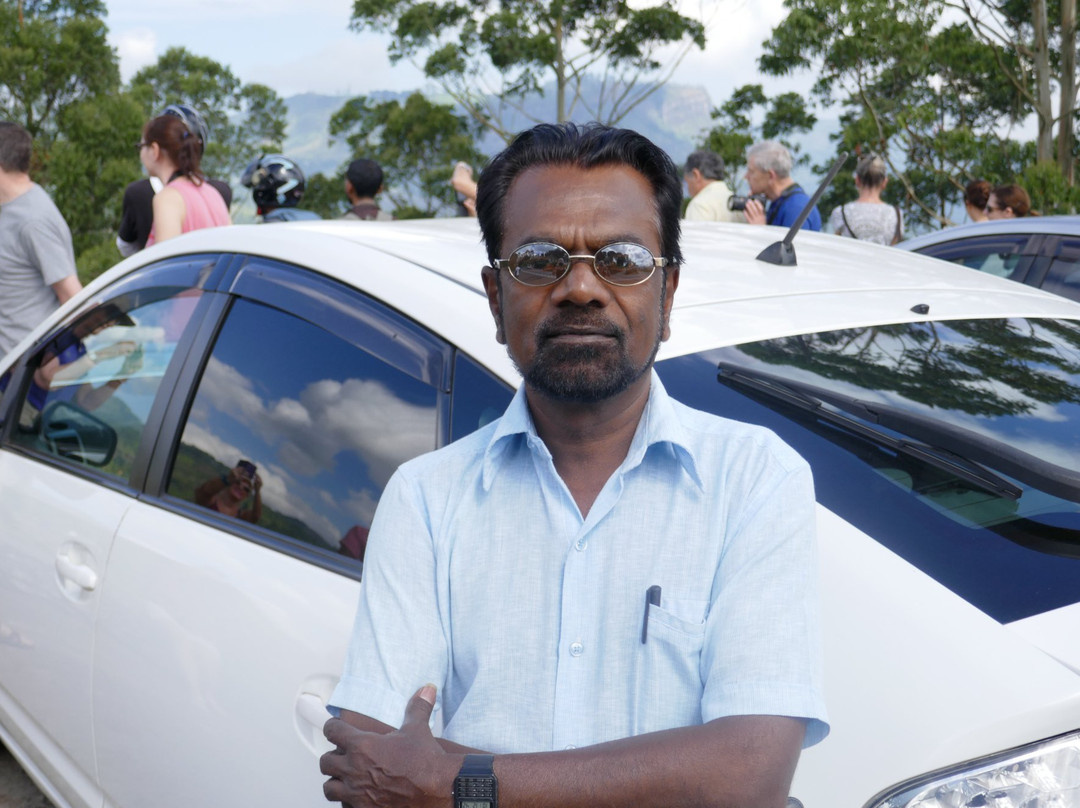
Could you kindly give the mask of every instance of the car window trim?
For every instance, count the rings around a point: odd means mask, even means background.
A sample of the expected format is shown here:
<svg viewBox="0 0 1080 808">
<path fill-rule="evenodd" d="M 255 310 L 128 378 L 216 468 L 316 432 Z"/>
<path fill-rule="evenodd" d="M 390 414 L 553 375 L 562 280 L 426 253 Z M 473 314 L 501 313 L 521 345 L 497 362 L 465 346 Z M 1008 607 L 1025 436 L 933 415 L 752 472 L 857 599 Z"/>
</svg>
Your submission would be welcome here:
<svg viewBox="0 0 1080 808">
<path fill-rule="evenodd" d="M 299 265 L 255 256 L 245 256 L 229 288 L 229 293 L 285 311 L 374 356 L 386 364 L 444 393 L 450 392 L 452 351 L 448 343 L 428 328 L 368 293 Z M 381 338 L 381 345 L 360 342 L 329 327 L 329 321 L 346 319 L 365 331 Z M 334 292 L 343 292 L 352 296 L 353 310 L 346 310 Z M 403 362 L 402 355 L 411 357 L 412 362 Z"/>
<path fill-rule="evenodd" d="M 225 262 L 220 255 L 199 253 L 173 257 L 141 267 L 86 301 L 33 343 L 18 360 L 1 408 L 4 420 L 0 428 L 0 447 L 81 477 L 136 498 L 144 492 L 150 464 L 161 433 L 163 415 L 176 390 L 176 383 L 201 320 L 206 315 L 210 300 L 215 294 L 207 288 L 221 283 Z M 123 480 L 92 467 L 73 463 L 43 452 L 39 452 L 11 441 L 11 432 L 19 416 L 18 409 L 25 401 L 31 374 L 28 368 L 28 359 L 36 354 L 81 313 L 103 302 L 111 301 L 131 290 L 144 275 L 173 263 L 186 263 L 203 256 L 215 260 L 215 265 L 203 287 L 204 293 L 192 311 L 191 320 L 197 327 L 186 329 L 175 349 L 160 383 L 142 430 L 128 479 Z"/>
</svg>

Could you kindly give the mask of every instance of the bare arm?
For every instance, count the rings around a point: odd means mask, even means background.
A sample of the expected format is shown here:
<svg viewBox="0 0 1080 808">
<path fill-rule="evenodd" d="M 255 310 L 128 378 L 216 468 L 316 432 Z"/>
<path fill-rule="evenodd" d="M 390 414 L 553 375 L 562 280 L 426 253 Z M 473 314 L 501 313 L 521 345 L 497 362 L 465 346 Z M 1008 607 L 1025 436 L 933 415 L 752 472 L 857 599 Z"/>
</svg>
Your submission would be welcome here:
<svg viewBox="0 0 1080 808">
<path fill-rule="evenodd" d="M 175 189 L 165 187 L 153 197 L 153 215 L 155 242 L 158 243 L 182 234 L 182 229 L 186 211 L 182 197 Z"/>
<path fill-rule="evenodd" d="M 708 806 L 718 808 L 781 808 L 785 805 L 805 730 L 802 720 L 776 716 L 742 716 L 717 719 L 704 725 L 673 729 L 567 751 L 497 755 L 494 763 L 503 808 L 578 807 Z M 332 777 L 324 787 L 326 799 L 356 805 L 450 807 L 453 780 L 462 763 L 463 754 L 447 750 L 429 734 L 427 720 L 434 698 L 434 687 L 426 686 L 409 703 L 401 729 L 396 731 L 361 715 L 358 722 L 369 730 L 359 732 L 351 720 L 330 719 L 325 734 L 338 748 L 321 759 L 322 772 Z"/>
<path fill-rule="evenodd" d="M 83 289 L 77 275 L 72 274 L 50 285 L 61 305 Z"/>
</svg>

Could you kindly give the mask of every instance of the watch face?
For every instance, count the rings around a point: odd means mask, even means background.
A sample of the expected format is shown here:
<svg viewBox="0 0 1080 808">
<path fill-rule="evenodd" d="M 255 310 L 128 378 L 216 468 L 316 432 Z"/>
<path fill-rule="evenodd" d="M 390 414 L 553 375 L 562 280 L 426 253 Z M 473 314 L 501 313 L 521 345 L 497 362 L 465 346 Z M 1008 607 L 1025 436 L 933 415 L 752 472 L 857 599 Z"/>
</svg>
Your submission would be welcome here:
<svg viewBox="0 0 1080 808">
<path fill-rule="evenodd" d="M 492 808 L 493 804 L 493 801 L 484 799 L 486 800 L 462 800 L 457 802 L 457 808 Z"/>
</svg>

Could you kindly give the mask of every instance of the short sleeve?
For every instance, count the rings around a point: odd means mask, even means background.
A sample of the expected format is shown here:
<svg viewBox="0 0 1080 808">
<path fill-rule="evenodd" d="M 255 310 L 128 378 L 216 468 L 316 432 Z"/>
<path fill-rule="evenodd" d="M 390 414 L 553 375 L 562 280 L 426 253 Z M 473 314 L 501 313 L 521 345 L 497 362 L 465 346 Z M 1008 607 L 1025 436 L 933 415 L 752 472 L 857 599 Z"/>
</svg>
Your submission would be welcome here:
<svg viewBox="0 0 1080 808">
<path fill-rule="evenodd" d="M 433 715 L 433 726 L 439 731 L 441 695 L 449 674 L 449 652 L 440 612 L 432 531 L 418 491 L 400 469 L 390 480 L 379 502 L 368 538 L 358 607 L 343 675 L 331 698 L 331 707 L 357 712 L 394 727 L 400 725 L 408 699 L 425 683 L 437 684 L 440 697 Z"/>
<path fill-rule="evenodd" d="M 27 255 L 40 272 L 45 283 L 51 285 L 76 274 L 73 247 L 69 230 L 62 220 L 55 222 L 44 219 L 39 219 L 27 223 L 21 233 L 22 243 Z"/>
<path fill-rule="evenodd" d="M 796 465 L 774 469 L 756 485 L 726 542 L 715 599 L 706 621 L 706 637 L 701 660 L 703 682 L 702 715 L 704 721 L 731 715 L 784 715 L 808 720 L 804 746 L 815 744 L 829 733 L 823 695 L 815 534 L 816 516 L 812 477 L 804 461 L 795 457 Z"/>
</svg>

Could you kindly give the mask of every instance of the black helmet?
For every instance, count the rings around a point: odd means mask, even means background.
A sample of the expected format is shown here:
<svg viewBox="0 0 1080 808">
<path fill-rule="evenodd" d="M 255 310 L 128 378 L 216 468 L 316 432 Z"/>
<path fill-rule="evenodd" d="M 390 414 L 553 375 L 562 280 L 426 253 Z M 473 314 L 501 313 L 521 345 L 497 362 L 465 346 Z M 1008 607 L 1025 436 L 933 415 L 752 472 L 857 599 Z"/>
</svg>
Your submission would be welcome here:
<svg viewBox="0 0 1080 808">
<path fill-rule="evenodd" d="M 209 130 L 202 116 L 191 106 L 184 104 L 170 104 L 162 111 L 162 115 L 171 115 L 180 118 L 190 133 L 199 140 L 199 152 L 201 156 L 209 139 Z"/>
<path fill-rule="evenodd" d="M 279 154 L 261 155 L 245 169 L 241 181 L 242 185 L 251 188 L 255 202 L 260 208 L 295 207 L 302 198 L 305 187 L 305 178 L 299 166 L 287 157 Z"/>
</svg>

